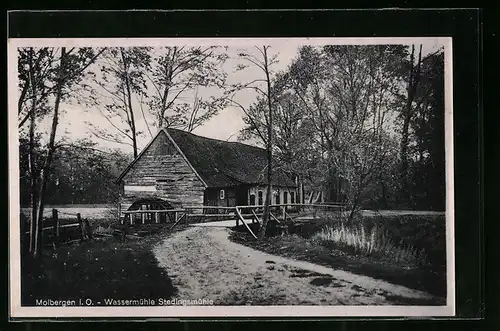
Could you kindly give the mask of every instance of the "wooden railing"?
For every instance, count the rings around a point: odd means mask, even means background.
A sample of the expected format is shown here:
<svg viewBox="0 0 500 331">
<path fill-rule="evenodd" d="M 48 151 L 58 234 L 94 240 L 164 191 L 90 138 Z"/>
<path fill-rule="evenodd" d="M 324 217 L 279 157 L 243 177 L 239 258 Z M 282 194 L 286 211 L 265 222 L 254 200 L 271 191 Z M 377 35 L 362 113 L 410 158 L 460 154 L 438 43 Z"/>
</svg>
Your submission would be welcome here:
<svg viewBox="0 0 500 331">
<path fill-rule="evenodd" d="M 186 224 L 202 222 L 209 220 L 213 221 L 234 220 L 236 226 L 243 224 L 255 239 L 256 236 L 247 223 L 248 219 L 253 224 L 260 223 L 263 215 L 264 205 L 243 205 L 241 206 L 187 206 L 183 208 L 160 210 L 137 210 L 121 211 L 124 216 L 121 220 L 121 224 L 135 224 L 164 223 L 163 220 L 167 223 L 172 223 L 170 228 L 172 229 L 182 222 Z M 270 205 L 270 219 L 283 227 L 287 221 L 292 220 L 305 212 L 311 212 L 314 218 L 318 211 L 331 210 L 339 210 L 343 208 L 343 204 L 304 204 L 291 203 L 287 204 L 274 204 Z M 173 219 L 169 216 L 173 215 Z"/>
<path fill-rule="evenodd" d="M 134 224 L 138 215 L 140 218 L 140 224 L 153 223 L 162 223 L 162 219 L 170 218 L 170 215 L 173 214 L 175 220 L 173 221 L 177 223 L 178 217 L 183 216 L 181 215 L 187 211 L 184 209 L 168 209 L 164 210 L 138 210 L 122 211 L 122 214 L 124 214 L 124 218 L 121 219 L 121 224 L 126 224 L 130 223 L 130 225 Z"/>
</svg>

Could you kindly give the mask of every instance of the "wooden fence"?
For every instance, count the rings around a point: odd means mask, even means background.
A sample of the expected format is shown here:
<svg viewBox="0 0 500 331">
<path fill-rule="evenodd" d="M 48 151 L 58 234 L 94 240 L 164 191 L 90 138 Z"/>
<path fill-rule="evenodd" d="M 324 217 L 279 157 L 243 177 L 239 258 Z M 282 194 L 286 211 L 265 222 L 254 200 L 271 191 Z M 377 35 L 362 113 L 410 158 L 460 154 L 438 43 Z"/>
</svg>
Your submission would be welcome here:
<svg viewBox="0 0 500 331">
<path fill-rule="evenodd" d="M 52 216 L 49 218 L 44 218 L 42 222 L 42 236 L 47 234 L 47 237 L 51 238 L 50 243 L 45 243 L 44 246 L 57 246 L 77 241 L 83 240 L 92 239 L 92 230 L 88 220 L 82 218 L 80 213 L 73 214 L 71 213 L 63 213 L 56 209 L 52 209 Z M 75 217 L 74 222 L 61 222 L 60 215 L 63 215 Z M 76 230 L 76 236 L 62 235 L 69 230 Z M 29 236 L 30 231 L 25 231 L 23 234 Z"/>
</svg>

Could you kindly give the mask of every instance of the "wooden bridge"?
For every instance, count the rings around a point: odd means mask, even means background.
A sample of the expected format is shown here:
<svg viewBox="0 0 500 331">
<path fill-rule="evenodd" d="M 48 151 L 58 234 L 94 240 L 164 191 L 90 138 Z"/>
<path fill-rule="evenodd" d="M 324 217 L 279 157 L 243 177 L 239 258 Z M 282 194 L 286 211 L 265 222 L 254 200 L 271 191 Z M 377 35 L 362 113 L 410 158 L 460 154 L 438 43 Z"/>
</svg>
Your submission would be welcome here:
<svg viewBox="0 0 500 331">
<path fill-rule="evenodd" d="M 261 224 L 263 215 L 264 205 L 258 205 L 248 206 L 243 206 L 226 207 L 222 206 L 191 206 L 180 209 L 147 210 L 134 210 L 122 211 L 121 224 L 128 224 L 132 225 L 136 224 L 171 223 L 170 230 L 182 223 L 188 225 L 210 227 L 210 226 L 227 227 L 239 226 L 240 224 L 246 227 L 253 237 L 257 239 L 256 235 L 251 229 L 249 225 L 257 223 Z M 275 204 L 270 206 L 270 221 L 275 222 L 278 227 L 284 227 L 287 221 L 306 219 L 309 217 L 315 218 L 318 211 L 340 211 L 344 205 L 340 204 Z"/>
</svg>

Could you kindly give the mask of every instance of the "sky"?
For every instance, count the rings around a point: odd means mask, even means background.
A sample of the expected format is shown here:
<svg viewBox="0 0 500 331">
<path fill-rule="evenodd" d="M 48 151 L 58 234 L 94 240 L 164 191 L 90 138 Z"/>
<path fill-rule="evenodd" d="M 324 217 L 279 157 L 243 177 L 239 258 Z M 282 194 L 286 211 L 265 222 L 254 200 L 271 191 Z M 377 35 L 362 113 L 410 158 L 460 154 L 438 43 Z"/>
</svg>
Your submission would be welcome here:
<svg viewBox="0 0 500 331">
<path fill-rule="evenodd" d="M 73 139 L 88 137 L 98 142 L 100 146 L 110 148 L 120 148 L 126 150 L 131 150 L 130 146 L 99 140 L 93 136 L 85 122 L 99 123 L 100 128 L 114 130 L 97 109 L 76 104 L 64 104 L 65 115 L 61 118 L 59 129 L 61 133 Z M 192 132 L 196 134 L 222 140 L 236 141 L 239 131 L 244 127 L 243 119 L 244 112 L 237 106 L 229 106 Z M 264 74 L 260 69 L 250 66 L 243 70 L 237 71 L 236 66 L 242 63 L 237 54 L 242 51 L 254 53 L 257 51 L 251 47 L 229 47 L 227 51 L 229 58 L 222 68 L 228 73 L 227 84 L 243 83 L 262 78 Z M 294 45 L 279 45 L 279 47 L 271 47 L 271 54 L 276 54 L 278 62 L 271 67 L 273 71 L 285 70 L 297 53 L 298 47 Z M 241 90 L 235 96 L 235 101 L 247 107 L 256 99 L 258 93 L 251 90 Z M 198 91 L 200 97 L 206 97 L 212 94 L 218 94 L 222 92 L 211 88 Z M 148 132 L 140 111 L 138 111 L 137 124 L 141 130 Z M 140 149 L 147 144 L 151 137 L 148 133 L 146 137 L 140 138 L 138 142 Z M 47 118 L 42 125 L 48 128 L 51 120 Z M 146 112 L 146 117 L 152 122 L 152 118 Z M 151 128 L 154 136 L 155 129 Z M 185 94 L 189 97 L 193 94 Z"/>
<path fill-rule="evenodd" d="M 244 51 L 257 54 L 254 45 L 267 44 L 271 46 L 270 51 L 271 55 L 276 55 L 278 61 L 272 68 L 273 72 L 285 70 L 296 56 L 299 48 L 305 44 L 322 45 L 332 43 L 350 43 L 355 44 L 366 43 L 366 40 L 359 40 L 339 41 L 335 39 L 324 40 L 302 39 L 297 40 L 291 39 L 249 40 L 236 39 L 228 40 L 217 40 L 216 43 L 228 46 L 227 51 L 229 58 L 222 68 L 228 73 L 228 84 L 243 83 L 262 78 L 264 74 L 261 70 L 255 67 L 249 67 L 240 71 L 235 70 L 236 66 L 244 60 L 238 59 L 238 53 Z M 91 138 L 102 148 L 119 148 L 128 152 L 132 151 L 131 146 L 105 141 L 97 138 L 90 133 L 87 122 L 97 123 L 101 129 L 113 130 L 112 126 L 102 117 L 97 109 L 75 102 L 69 104 L 63 104 L 63 114 L 59 122 L 58 137 L 66 137 L 72 140 L 83 138 Z M 222 140 L 236 141 L 239 132 L 243 127 L 243 112 L 235 106 L 229 106 L 192 132 L 199 135 Z M 422 43 L 424 55 L 434 51 L 442 46 L 442 40 L 437 38 L 430 39 L 411 40 L 414 44 Z M 247 108 L 256 98 L 257 92 L 249 90 L 242 90 L 236 95 L 235 100 Z M 138 144 L 140 151 L 152 137 L 147 133 L 146 137 L 140 138 Z M 147 132 L 142 116 L 139 110 L 137 127 Z M 190 40 L 186 43 L 205 44 L 215 44 L 212 40 Z M 202 97 L 219 93 L 221 91 L 205 90 L 198 93 Z M 42 122 L 41 126 L 47 129 L 51 126 L 49 117 Z M 389 43 L 377 40 L 377 43 Z M 400 44 L 409 44 L 406 40 Z M 177 44 L 182 41 L 176 40 Z M 374 39 L 370 39 L 371 44 Z M 124 46 L 129 45 L 124 42 Z"/>
</svg>

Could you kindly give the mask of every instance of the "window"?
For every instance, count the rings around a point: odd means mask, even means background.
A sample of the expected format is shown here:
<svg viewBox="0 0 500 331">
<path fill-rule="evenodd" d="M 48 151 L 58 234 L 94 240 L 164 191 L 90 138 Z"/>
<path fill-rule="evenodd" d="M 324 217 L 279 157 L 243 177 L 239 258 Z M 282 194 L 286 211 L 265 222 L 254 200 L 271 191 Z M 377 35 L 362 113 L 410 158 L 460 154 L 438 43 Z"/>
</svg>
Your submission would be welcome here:
<svg viewBox="0 0 500 331">
<path fill-rule="evenodd" d="M 258 205 L 263 205 L 263 191 L 258 191 Z"/>
<path fill-rule="evenodd" d="M 286 204 L 288 203 L 288 193 L 289 192 L 285 191 L 283 193 L 283 203 Z"/>
<path fill-rule="evenodd" d="M 255 194 L 250 194 L 250 203 L 248 204 L 253 205 L 255 205 L 256 200 L 255 198 Z"/>
<path fill-rule="evenodd" d="M 296 203 L 295 202 L 295 192 L 290 192 L 290 199 L 292 204 Z"/>
<path fill-rule="evenodd" d="M 219 198 L 222 200 L 223 199 L 225 199 L 225 191 L 222 189 L 221 189 L 219 194 Z"/>
<path fill-rule="evenodd" d="M 281 201 L 280 196 L 280 192 L 278 189 L 275 194 L 276 195 L 275 199 L 275 203 L 279 205 L 280 203 L 280 199 Z"/>
</svg>

